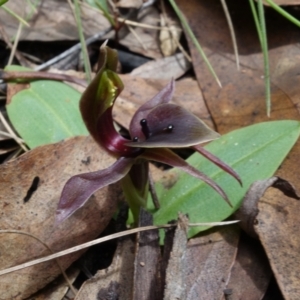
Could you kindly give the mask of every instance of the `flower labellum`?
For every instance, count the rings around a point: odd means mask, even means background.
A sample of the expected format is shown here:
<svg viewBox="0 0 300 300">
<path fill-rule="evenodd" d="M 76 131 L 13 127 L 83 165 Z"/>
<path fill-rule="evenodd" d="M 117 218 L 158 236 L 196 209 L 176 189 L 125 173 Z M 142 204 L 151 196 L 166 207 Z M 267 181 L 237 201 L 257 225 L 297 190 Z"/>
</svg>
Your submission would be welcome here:
<svg viewBox="0 0 300 300">
<path fill-rule="evenodd" d="M 219 138 L 219 134 L 210 129 L 204 122 L 181 106 L 170 103 L 174 92 L 174 84 L 173 80 L 161 91 L 137 110 L 132 119 L 129 127 L 130 139 L 124 137 L 115 129 L 112 112 L 114 102 L 123 89 L 123 84 L 116 72 L 118 60 L 116 51 L 111 49 L 105 44 L 101 46 L 97 74 L 84 93 L 80 101 L 80 108 L 83 119 L 90 133 L 97 143 L 109 153 L 117 158 L 116 162 L 108 168 L 94 172 L 76 175 L 69 179 L 63 189 L 57 210 L 56 221 L 61 222 L 67 218 L 86 203 L 92 194 L 103 187 L 121 180 L 125 196 L 136 220 L 138 216 L 140 207 L 145 207 L 149 188 L 149 170 L 148 161 L 155 161 L 176 167 L 207 183 L 231 205 L 227 196 L 221 187 L 203 173 L 193 167 L 175 153 L 172 149 L 190 147 L 197 151 L 235 178 L 241 183 L 239 176 L 235 171 L 219 159 L 200 146 L 199 144 Z"/>
</svg>

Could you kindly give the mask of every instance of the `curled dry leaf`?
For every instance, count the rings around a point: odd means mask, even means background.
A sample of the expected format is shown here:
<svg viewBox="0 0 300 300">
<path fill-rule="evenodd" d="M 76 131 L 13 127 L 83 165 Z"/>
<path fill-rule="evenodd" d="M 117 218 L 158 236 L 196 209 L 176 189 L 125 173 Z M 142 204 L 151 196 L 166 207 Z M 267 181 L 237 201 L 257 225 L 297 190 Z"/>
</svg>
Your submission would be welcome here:
<svg viewBox="0 0 300 300">
<path fill-rule="evenodd" d="M 300 199 L 295 190 L 293 186 L 287 181 L 281 178 L 277 177 L 273 177 L 265 180 L 260 180 L 253 183 L 250 187 L 244 198 L 243 202 L 239 209 L 235 214 L 235 217 L 240 220 L 239 224 L 243 230 L 247 232 L 251 237 L 257 237 L 256 229 L 257 221 L 257 216 L 259 212 L 258 205 L 259 200 L 264 194 L 269 187 L 274 187 L 278 189 L 283 192 L 286 196 L 294 198 L 298 200 Z"/>
<path fill-rule="evenodd" d="M 260 240 L 266 252 L 272 269 L 282 293 L 285 299 L 298 299 L 300 291 L 299 284 L 300 256 L 299 252 L 300 244 L 300 239 L 298 230 L 300 202 L 291 200 L 291 198 L 299 200 L 300 198 L 294 188 L 289 182 L 278 177 L 274 177 L 266 180 L 259 181 L 252 185 L 245 197 L 244 201 L 241 208 L 238 213 L 237 217 L 241 219 L 243 225 L 246 230 L 250 228 L 252 236 L 254 233 Z"/>
<path fill-rule="evenodd" d="M 55 252 L 89 241 L 99 235 L 111 218 L 116 208 L 117 202 L 120 196 L 120 191 L 117 187 L 105 188 L 95 194 L 85 207 L 59 226 L 54 225 L 56 208 L 64 184 L 71 176 L 81 172 L 93 171 L 100 167 L 104 168 L 114 160 L 103 151 L 99 151 L 99 147 L 94 143 L 90 137 L 77 137 L 58 143 L 39 147 L 10 162 L 0 166 L 1 177 L 0 184 L 1 193 L 0 197 L 1 213 L 0 229 L 16 229 L 28 232 L 40 238 Z M 55 260 L 5 275 L 0 277 L 0 287 L 2 299 L 21 299 L 29 296 L 47 284 L 59 275 L 60 271 Z M 0 235 L 0 269 L 4 269 L 36 258 L 48 255 L 49 251 L 41 244 L 27 236 L 6 233 Z M 60 263 L 64 269 L 80 256 L 82 252 L 77 252 L 59 259 Z"/>
</svg>

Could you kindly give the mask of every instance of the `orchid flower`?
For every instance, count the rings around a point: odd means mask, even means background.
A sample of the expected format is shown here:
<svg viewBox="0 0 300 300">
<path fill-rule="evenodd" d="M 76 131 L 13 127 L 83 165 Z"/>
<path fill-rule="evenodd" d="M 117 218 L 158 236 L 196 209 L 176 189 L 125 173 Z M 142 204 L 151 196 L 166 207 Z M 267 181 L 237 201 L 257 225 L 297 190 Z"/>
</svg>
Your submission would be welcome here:
<svg viewBox="0 0 300 300">
<path fill-rule="evenodd" d="M 170 149 L 190 147 L 201 154 L 241 182 L 238 174 L 222 161 L 203 148 L 199 144 L 219 138 L 219 134 L 209 128 L 204 122 L 181 106 L 170 103 L 174 92 L 174 84 L 173 80 L 161 91 L 137 110 L 130 123 L 129 129 L 130 139 L 122 136 L 115 128 L 112 114 L 113 104 L 123 88 L 123 84 L 116 72 L 118 60 L 116 51 L 111 49 L 105 45 L 101 45 L 98 67 L 98 73 L 84 92 L 80 101 L 80 108 L 83 119 L 90 133 L 97 143 L 109 153 L 117 158 L 116 162 L 106 169 L 74 176 L 68 180 L 63 189 L 58 206 L 56 218 L 58 223 L 66 219 L 87 202 L 94 192 L 117 181 L 121 181 L 124 193 L 136 221 L 137 220 L 140 207 L 145 207 L 149 189 L 149 172 L 148 161 L 155 161 L 176 167 L 207 183 L 231 205 L 223 189 L 207 176 L 189 164 Z"/>
</svg>

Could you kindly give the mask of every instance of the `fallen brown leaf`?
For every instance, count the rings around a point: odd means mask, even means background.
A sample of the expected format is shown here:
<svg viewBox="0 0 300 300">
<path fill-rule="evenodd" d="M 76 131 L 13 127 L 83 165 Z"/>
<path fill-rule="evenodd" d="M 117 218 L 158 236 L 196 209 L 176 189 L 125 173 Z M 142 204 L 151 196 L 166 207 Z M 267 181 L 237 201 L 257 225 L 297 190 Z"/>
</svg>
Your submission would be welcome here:
<svg viewBox="0 0 300 300">
<path fill-rule="evenodd" d="M 64 40 L 78 40 L 78 30 L 73 13 L 67 1 L 52 0 L 40 1 L 36 8 L 36 11 L 33 11 L 33 4 L 31 4 L 22 0 L 16 0 L 7 2 L 6 4 L 13 12 L 26 19 L 31 16 L 28 22 L 31 27 L 23 27 L 20 40 L 37 40 L 41 41 Z M 108 21 L 100 12 L 85 5 L 81 5 L 81 16 L 83 25 L 83 29 L 86 36 L 90 36 L 105 30 L 111 26 Z M 20 22 L 1 8 L 0 13 L 1 26 L 4 26 L 6 32 L 10 38 L 14 37 Z"/>
<path fill-rule="evenodd" d="M 239 238 L 239 229 L 235 226 L 225 226 L 217 230 L 215 229 L 205 233 L 199 238 L 192 239 L 188 242 L 188 246 L 186 256 L 186 264 L 185 271 L 187 275 L 186 283 L 187 295 L 187 299 L 192 300 L 221 299 L 224 294 L 224 290 L 229 279 L 231 268 L 235 260 Z"/>
<path fill-rule="evenodd" d="M 295 87 L 293 74 L 286 74 L 287 78 L 291 76 L 291 84 L 283 90 L 277 83 L 281 81 L 281 77 L 276 75 L 278 67 L 286 60 L 291 60 L 295 63 L 300 55 L 297 35 L 298 29 L 272 9 L 268 9 L 267 18 L 269 55 L 272 89 L 272 111 L 270 120 L 266 115 L 265 86 L 263 75 L 263 58 L 256 30 L 248 3 L 243 1 L 226 1 L 232 17 L 236 33 L 240 56 L 241 71 L 237 71 L 228 25 L 222 7 L 218 1 L 193 0 L 189 1 L 179 0 L 178 4 L 187 19 L 197 39 L 202 46 L 222 84 L 223 88 L 219 88 L 204 62 L 191 40 L 188 38 L 194 69 L 206 103 L 219 132 L 223 133 L 261 121 L 287 119 L 299 119 L 299 114 L 286 91 L 290 89 L 299 91 L 299 84 Z"/>
<path fill-rule="evenodd" d="M 120 190 L 113 187 L 103 189 L 96 193 L 84 207 L 76 212 L 73 216 L 58 226 L 54 225 L 56 207 L 64 184 L 71 176 L 80 173 L 96 170 L 107 167 L 114 160 L 98 147 L 90 137 L 77 137 L 58 143 L 39 147 L 14 160 L 0 166 L 1 177 L 0 182 L 0 204 L 2 208 L 1 213 L 0 228 L 21 230 L 32 234 L 38 237 L 48 245 L 55 252 L 77 245 L 95 238 L 105 228 L 116 208 L 117 203 L 120 198 Z M 60 271 L 55 261 L 51 261 L 9 274 L 0 277 L 0 287 L 2 299 L 21 299 L 29 296 L 40 289 L 59 275 Z M 51 253 L 45 247 L 35 240 L 27 236 L 15 234 L 0 233 L 0 269 L 4 269 Z M 78 252 L 59 259 L 60 264 L 65 269 L 83 253 Z M 32 188 L 34 184 L 36 189 Z"/>
<path fill-rule="evenodd" d="M 184 75 L 191 67 L 191 63 L 186 59 L 182 53 L 179 53 L 174 55 L 148 62 L 134 69 L 131 73 L 131 75 L 143 78 L 156 79 L 165 80 L 169 80 L 172 78 L 176 79 Z"/>
<path fill-rule="evenodd" d="M 35 294 L 33 295 L 31 299 L 38 300 L 53 300 L 64 299 L 64 297 L 70 289 L 68 284 L 63 276 L 59 276 L 57 279 L 49 284 L 44 288 Z M 67 271 L 66 273 L 68 277 L 68 279 L 72 282 L 74 282 L 78 275 L 79 275 L 80 271 L 79 269 L 71 266 Z M 70 295 L 74 296 L 73 294 Z"/>
<path fill-rule="evenodd" d="M 257 224 L 257 216 L 259 212 L 258 204 L 260 199 L 264 194 L 269 187 L 273 187 L 278 189 L 287 196 L 299 200 L 300 198 L 297 194 L 294 187 L 287 181 L 281 178 L 277 177 L 273 177 L 265 180 L 259 180 L 253 183 L 248 190 L 245 196 L 242 204 L 238 210 L 235 214 L 235 217 L 240 220 L 239 224 L 243 230 L 253 237 L 257 237 L 256 229 L 255 225 Z"/>
<path fill-rule="evenodd" d="M 138 22 L 149 25 L 147 28 L 141 27 L 132 27 L 131 32 L 124 37 L 120 41 L 121 44 L 129 48 L 132 52 L 136 52 L 145 56 L 158 59 L 162 57 L 157 39 L 157 29 L 153 29 L 149 28 L 149 27 L 154 26 L 158 26 L 159 15 L 158 11 L 155 7 L 151 6 L 144 9 L 139 13 L 138 18 Z"/>
<path fill-rule="evenodd" d="M 300 277 L 299 273 L 300 269 L 300 255 L 299 251 L 300 247 L 299 224 L 300 201 L 295 201 L 284 195 L 278 189 L 270 188 L 264 195 L 259 203 L 258 225 L 256 227 L 256 231 L 265 250 L 279 287 L 285 299 L 298 299 L 300 294 L 300 289 L 299 285 Z"/>
<path fill-rule="evenodd" d="M 118 7 L 127 8 L 133 8 L 138 9 L 143 5 L 143 1 L 141 0 L 121 0 L 116 3 L 117 8 Z"/>
<path fill-rule="evenodd" d="M 165 29 L 161 29 L 159 34 L 160 46 L 162 52 L 165 57 L 173 55 L 178 47 L 179 42 L 181 33 L 181 30 L 177 28 L 179 28 L 179 23 L 177 19 L 174 19 L 174 21 L 172 21 L 165 15 L 161 14 L 160 21 L 160 25 L 163 27 L 168 27 Z"/>
<path fill-rule="evenodd" d="M 226 286 L 227 293 L 231 295 L 227 299 L 234 300 L 238 300 L 242 299 L 253 300 L 262 299 L 266 292 L 271 279 L 272 273 L 267 257 L 259 241 L 248 236 L 242 232 L 238 247 L 238 253 L 230 274 L 230 279 Z"/>
<path fill-rule="evenodd" d="M 223 10 L 218 1 L 209 1 L 197 0 L 187 1 L 179 0 L 177 2 L 208 57 L 223 85 L 222 90 L 218 87 L 195 47 L 188 37 L 188 41 L 193 61 L 194 69 L 205 100 L 217 129 L 222 134 L 238 128 L 262 121 L 288 119 L 294 119 L 299 120 L 299 88 L 298 63 L 300 55 L 298 44 L 297 28 L 270 8 L 266 8 L 266 12 L 271 80 L 272 106 L 271 118 L 267 118 L 266 114 L 265 93 L 263 66 L 263 59 L 259 42 L 249 6 L 244 1 L 226 1 L 234 23 L 240 55 L 241 71 L 237 71 L 228 27 Z M 298 167 L 300 148 L 300 142 L 298 141 L 276 174 L 295 184 L 300 190 L 300 176 Z M 294 242 L 294 228 L 285 228 L 285 240 L 280 244 L 287 245 Z M 288 269 L 281 269 L 281 275 L 286 281 L 290 280 L 292 284 L 295 280 L 294 276 Z M 262 242 L 271 264 L 274 264 L 275 258 L 268 254 L 267 246 Z M 281 201 L 286 197 L 276 190 L 277 196 L 275 202 Z M 276 234 L 275 225 L 268 227 L 269 235 Z M 276 276 L 278 283 L 283 289 L 283 284 L 287 290 L 291 286 L 280 283 L 279 275 Z M 294 264 L 295 268 L 299 274 L 299 266 Z M 277 260 L 287 264 L 288 262 L 278 258 Z M 289 213 L 293 219 L 295 208 L 293 212 Z M 281 237 L 278 233 L 278 244 Z M 294 206 L 300 205 L 295 201 Z M 272 266 L 274 273 L 276 267 Z"/>
<path fill-rule="evenodd" d="M 250 230 L 250 234 L 255 235 L 259 238 L 265 250 L 278 284 L 285 299 L 298 299 L 300 291 L 299 286 L 300 255 L 298 251 L 300 247 L 300 240 L 298 230 L 300 202 L 292 200 L 290 197 L 299 200 L 300 198 L 297 194 L 293 186 L 287 181 L 277 177 L 274 177 L 269 179 L 255 182 L 250 188 L 246 195 L 242 205 L 236 216 L 241 219 L 241 224 L 245 230 Z"/>
</svg>

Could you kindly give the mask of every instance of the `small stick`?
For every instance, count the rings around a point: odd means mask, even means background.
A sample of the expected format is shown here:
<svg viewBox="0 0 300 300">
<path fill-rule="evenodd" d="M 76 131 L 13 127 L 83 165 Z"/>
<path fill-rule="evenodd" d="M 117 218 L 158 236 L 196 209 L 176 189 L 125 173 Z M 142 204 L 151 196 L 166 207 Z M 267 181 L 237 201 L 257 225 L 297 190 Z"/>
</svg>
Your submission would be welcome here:
<svg viewBox="0 0 300 300">
<path fill-rule="evenodd" d="M 77 78 L 76 77 L 63 74 L 59 74 L 46 72 L 22 71 L 0 71 L 0 79 L 4 80 L 5 81 L 13 81 L 21 79 L 36 80 L 44 79 L 60 81 L 66 81 L 71 82 L 77 84 L 86 88 L 87 84 L 85 80 Z"/>
<path fill-rule="evenodd" d="M 67 50 L 63 52 L 59 55 L 42 64 L 34 69 L 36 71 L 40 71 L 45 69 L 54 64 L 73 53 L 80 50 L 81 48 L 81 43 L 77 43 L 77 44 Z M 90 37 L 91 38 L 86 39 L 86 45 L 88 45 L 98 40 L 104 36 L 111 31 L 112 28 L 110 26 L 109 28 Z"/>
</svg>

